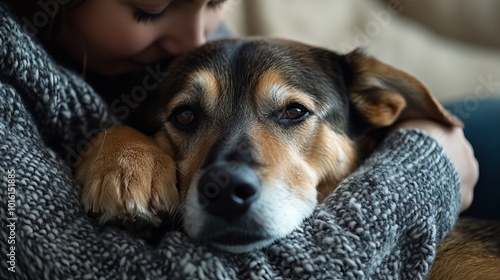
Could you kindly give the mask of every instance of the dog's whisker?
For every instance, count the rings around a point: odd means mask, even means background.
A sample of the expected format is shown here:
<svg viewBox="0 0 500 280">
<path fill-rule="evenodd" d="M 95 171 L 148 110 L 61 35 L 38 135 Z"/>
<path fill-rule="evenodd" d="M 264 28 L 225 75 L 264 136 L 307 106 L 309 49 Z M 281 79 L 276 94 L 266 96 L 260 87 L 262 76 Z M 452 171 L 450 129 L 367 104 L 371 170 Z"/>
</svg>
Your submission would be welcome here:
<svg viewBox="0 0 500 280">
<path fill-rule="evenodd" d="M 104 133 L 103 140 L 101 143 L 100 147 L 99 145 L 99 150 L 97 155 L 95 159 L 93 161 L 91 165 L 91 167 L 94 167 L 96 162 L 101 154 L 101 153 L 103 149 L 104 144 L 106 141 L 108 132 L 106 128 L 103 133 Z"/>
<path fill-rule="evenodd" d="M 174 213 L 172 219 L 175 225 L 176 224 L 179 222 L 179 224 L 181 224 L 183 216 L 182 214 L 183 208 L 182 204 Z"/>
<path fill-rule="evenodd" d="M 186 177 L 187 175 L 183 172 L 176 166 L 175 165 L 175 169 L 181 174 Z"/>
</svg>

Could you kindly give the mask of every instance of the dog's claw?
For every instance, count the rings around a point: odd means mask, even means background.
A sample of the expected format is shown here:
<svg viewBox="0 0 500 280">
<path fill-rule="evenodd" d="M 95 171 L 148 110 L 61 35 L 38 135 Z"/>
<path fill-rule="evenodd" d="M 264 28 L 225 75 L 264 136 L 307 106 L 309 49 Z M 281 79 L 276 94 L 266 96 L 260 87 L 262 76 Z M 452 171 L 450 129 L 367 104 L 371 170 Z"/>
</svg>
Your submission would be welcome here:
<svg viewBox="0 0 500 280">
<path fill-rule="evenodd" d="M 157 210 L 162 208 L 161 207 L 160 200 L 158 196 L 156 196 L 152 198 L 151 203 L 151 208 L 154 214 L 157 214 Z"/>
<path fill-rule="evenodd" d="M 134 222 L 133 226 L 135 231 L 140 231 L 144 229 L 145 228 L 150 225 L 149 221 L 141 218 L 140 217 Z"/>
</svg>

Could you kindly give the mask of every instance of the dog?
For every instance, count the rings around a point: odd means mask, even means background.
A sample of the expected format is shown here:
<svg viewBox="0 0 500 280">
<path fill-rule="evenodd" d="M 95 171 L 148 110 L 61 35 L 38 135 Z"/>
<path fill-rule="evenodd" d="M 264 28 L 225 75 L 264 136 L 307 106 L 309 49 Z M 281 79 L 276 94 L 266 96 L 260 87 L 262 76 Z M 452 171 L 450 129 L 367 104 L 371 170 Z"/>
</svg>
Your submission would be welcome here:
<svg viewBox="0 0 500 280">
<path fill-rule="evenodd" d="M 424 85 L 409 74 L 383 63 L 358 50 L 343 56 L 332 51 L 282 39 L 251 38 L 215 41 L 177 58 L 168 66 L 166 79 L 144 103 L 144 117 L 138 130 L 125 126 L 112 128 L 94 139 L 88 153 L 84 154 L 75 174 L 77 181 L 83 186 L 82 199 L 85 210 L 100 213 L 99 222 L 103 224 L 120 216 L 129 226 L 138 217 L 155 226 L 161 223 L 161 212 L 172 213 L 181 208 L 182 227 L 190 237 L 205 241 L 225 251 L 240 253 L 264 247 L 294 230 L 328 194 L 368 156 L 396 122 L 414 118 L 427 118 L 448 126 L 462 126 L 461 121 L 445 110 Z M 461 247 L 452 243 L 459 238 L 452 237 L 450 242 L 443 242 L 441 252 L 450 255 L 442 258 L 452 263 L 437 264 L 431 275 L 437 280 L 453 270 L 453 260 L 463 258 Z M 497 267 L 487 273 L 500 273 L 500 256 L 489 259 Z M 466 270 L 459 275 L 468 279 Z"/>
</svg>

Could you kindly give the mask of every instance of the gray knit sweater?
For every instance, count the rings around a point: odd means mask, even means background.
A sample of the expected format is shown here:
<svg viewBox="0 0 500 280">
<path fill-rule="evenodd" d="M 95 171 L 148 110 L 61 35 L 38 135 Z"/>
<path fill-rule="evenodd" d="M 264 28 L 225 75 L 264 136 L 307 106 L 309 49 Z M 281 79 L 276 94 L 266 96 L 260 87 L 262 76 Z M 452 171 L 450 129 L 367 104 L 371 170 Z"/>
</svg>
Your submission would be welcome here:
<svg viewBox="0 0 500 280">
<path fill-rule="evenodd" d="M 112 114 L 94 91 L 76 75 L 54 63 L 40 46 L 24 33 L 0 4 L 0 183 L 1 254 L 0 279 L 9 279 L 185 279 L 423 279 L 428 272 L 435 254 L 435 247 L 456 221 L 460 200 L 458 175 L 453 165 L 436 142 L 424 134 L 416 131 L 399 131 L 390 135 L 369 159 L 314 211 L 312 216 L 290 235 L 265 249 L 245 254 L 235 255 L 221 252 L 191 240 L 183 232 L 168 232 L 158 245 L 152 246 L 120 229 L 109 227 L 100 228 L 85 214 L 79 201 L 80 189 L 73 179 L 71 169 L 76 151 L 94 131 L 114 123 Z"/>
</svg>

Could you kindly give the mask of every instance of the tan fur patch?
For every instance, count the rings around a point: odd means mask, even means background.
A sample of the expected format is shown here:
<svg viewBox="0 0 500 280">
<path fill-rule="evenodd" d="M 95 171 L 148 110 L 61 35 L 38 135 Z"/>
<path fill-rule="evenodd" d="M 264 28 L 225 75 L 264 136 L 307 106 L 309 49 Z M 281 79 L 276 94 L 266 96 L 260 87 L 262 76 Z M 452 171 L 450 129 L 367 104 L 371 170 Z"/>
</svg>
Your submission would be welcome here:
<svg viewBox="0 0 500 280">
<path fill-rule="evenodd" d="M 193 152 L 188 153 L 188 157 L 178 162 L 179 172 L 182 174 L 179 179 L 179 187 L 181 196 L 184 198 L 187 192 L 190 185 L 191 181 L 196 173 L 203 163 L 210 149 L 214 144 L 216 140 L 214 136 L 219 134 L 215 133 L 209 133 L 213 136 L 209 136 L 208 135 L 199 141 L 197 141 L 195 147 L 193 147 Z"/>
<path fill-rule="evenodd" d="M 500 259 L 495 255 L 485 256 L 484 252 L 488 250 L 481 242 L 466 242 L 447 252 L 441 252 L 446 249 L 442 246 L 438 246 L 438 254 L 428 279 L 432 280 L 451 279 L 500 279 Z"/>
<path fill-rule="evenodd" d="M 357 109 L 366 117 L 366 120 L 377 127 L 383 127 L 392 125 L 397 119 L 402 111 L 406 106 L 406 102 L 401 94 L 390 91 L 381 90 L 370 95 L 366 94 L 354 93 L 351 98 L 351 100 Z"/>
<path fill-rule="evenodd" d="M 259 162 L 264 165 L 258 171 L 263 182 L 268 182 L 278 180 L 284 181 L 288 185 L 293 193 L 299 197 L 308 197 L 311 192 L 315 193 L 315 189 L 318 179 L 305 162 L 304 155 L 299 152 L 295 146 L 282 135 L 266 127 L 255 126 L 251 128 L 250 133 L 251 139 L 254 144 L 259 156 Z"/>
<path fill-rule="evenodd" d="M 191 79 L 192 83 L 197 83 L 202 86 L 205 90 L 206 98 L 205 100 L 214 101 L 218 100 L 220 95 L 220 86 L 214 74 L 214 73 L 205 70 L 201 70 L 191 74 Z"/>
<path fill-rule="evenodd" d="M 217 102 L 220 97 L 220 86 L 214 74 L 208 71 L 201 70 L 191 74 L 189 79 L 190 83 L 184 91 L 176 95 L 169 103 L 167 107 L 163 112 L 162 117 L 164 122 L 168 116 L 165 115 L 165 113 L 173 111 L 177 107 L 186 101 L 194 101 L 192 95 L 189 91 L 190 90 L 189 86 L 193 87 L 196 86 L 200 87 L 204 89 L 203 96 L 202 100 L 208 109 L 212 109 L 216 107 Z"/>
<path fill-rule="evenodd" d="M 299 103 L 314 111 L 316 110 L 315 105 L 308 94 L 288 85 L 287 85 L 280 72 L 276 70 L 270 70 L 262 74 L 254 89 L 254 98 L 259 107 L 264 110 L 271 106 L 280 108 L 292 103 Z"/>
<path fill-rule="evenodd" d="M 483 220 L 478 220 L 471 218 L 460 218 L 454 228 L 442 242 L 438 245 L 436 259 L 434 263 L 428 279 L 438 280 L 441 279 L 500 279 L 500 247 L 498 244 L 498 237 L 500 233 L 499 222 Z"/>
<path fill-rule="evenodd" d="M 355 144 L 346 135 L 339 135 L 335 132 L 331 130 L 324 124 L 320 124 L 315 137 L 307 151 L 305 157 L 312 168 L 321 180 L 318 185 L 318 201 L 320 202 L 337 187 L 341 180 L 351 173 L 357 168 L 358 164 L 357 152 L 355 150 Z"/>
<path fill-rule="evenodd" d="M 202 165 L 210 149 L 214 144 L 216 140 L 217 132 L 208 133 L 203 137 L 190 144 L 189 146 L 185 146 L 182 144 L 186 143 L 186 139 L 176 133 L 171 133 L 170 138 L 178 145 L 180 145 L 179 150 L 180 148 L 179 155 L 185 157 L 176 159 L 177 160 L 178 180 L 178 186 L 180 194 L 182 200 L 184 200 L 186 193 L 193 178 L 196 172 Z M 165 130 L 155 136 L 161 148 L 167 150 L 172 149 L 172 144 L 166 135 Z M 188 153 L 187 150 L 193 151 Z"/>
<path fill-rule="evenodd" d="M 269 99 L 269 92 L 271 91 L 272 87 L 278 85 L 282 85 L 284 86 L 285 84 L 282 78 L 281 73 L 275 70 L 270 70 L 261 75 L 261 76 L 254 89 L 254 95 L 256 100 L 265 100 Z"/>
</svg>

